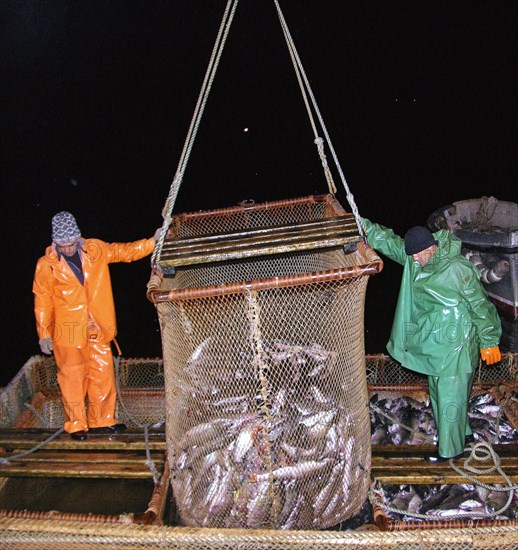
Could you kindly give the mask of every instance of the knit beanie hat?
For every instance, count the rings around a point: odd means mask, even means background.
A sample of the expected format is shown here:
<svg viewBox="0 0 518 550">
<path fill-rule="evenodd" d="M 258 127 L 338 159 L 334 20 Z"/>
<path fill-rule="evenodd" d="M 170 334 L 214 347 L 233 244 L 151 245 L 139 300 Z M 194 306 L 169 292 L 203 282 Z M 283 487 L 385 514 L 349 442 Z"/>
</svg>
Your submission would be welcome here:
<svg viewBox="0 0 518 550">
<path fill-rule="evenodd" d="M 405 245 L 405 251 L 407 255 L 412 255 L 420 252 L 433 245 L 437 245 L 438 241 L 434 239 L 432 233 L 426 228 L 422 226 L 417 226 L 409 229 L 406 234 L 404 239 Z"/>
<path fill-rule="evenodd" d="M 78 227 L 75 219 L 73 215 L 66 211 L 62 211 L 54 215 L 52 219 L 52 241 L 57 244 L 68 243 L 75 241 L 81 237 L 81 233 Z"/>
</svg>

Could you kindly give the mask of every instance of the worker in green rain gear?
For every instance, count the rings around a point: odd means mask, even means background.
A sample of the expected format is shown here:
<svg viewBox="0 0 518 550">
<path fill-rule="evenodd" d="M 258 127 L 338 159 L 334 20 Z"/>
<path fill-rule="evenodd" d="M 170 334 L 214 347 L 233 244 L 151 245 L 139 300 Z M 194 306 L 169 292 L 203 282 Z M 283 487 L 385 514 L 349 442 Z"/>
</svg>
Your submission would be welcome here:
<svg viewBox="0 0 518 550">
<path fill-rule="evenodd" d="M 467 414 L 470 393 L 479 355 L 489 365 L 502 360 L 499 347 L 501 324 L 495 307 L 488 299 L 480 280 L 480 274 L 476 267 L 461 254 L 461 241 L 445 229 L 432 234 L 427 228 L 419 226 L 410 228 L 403 239 L 390 229 L 364 219 L 368 243 L 376 250 L 404 266 L 400 290 L 390 338 L 386 348 L 390 354 L 406 368 L 428 375 L 429 393 L 438 434 L 438 452 L 426 458 L 432 463 L 462 456 L 466 443 L 474 441 Z"/>
</svg>

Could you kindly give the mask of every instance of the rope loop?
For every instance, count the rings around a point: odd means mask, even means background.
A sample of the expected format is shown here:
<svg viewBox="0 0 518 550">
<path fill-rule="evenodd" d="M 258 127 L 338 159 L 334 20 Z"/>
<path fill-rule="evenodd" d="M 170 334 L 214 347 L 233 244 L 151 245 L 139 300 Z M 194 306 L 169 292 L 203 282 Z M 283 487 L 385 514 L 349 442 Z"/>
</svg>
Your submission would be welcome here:
<svg viewBox="0 0 518 550">
<path fill-rule="evenodd" d="M 324 142 L 321 137 L 317 137 L 313 142 L 317 145 L 317 149 L 321 160 L 325 175 L 328 185 L 329 192 L 336 195 L 337 189 L 334 183 L 331 171 L 329 168 L 324 150 Z"/>
<path fill-rule="evenodd" d="M 450 467 L 473 484 L 491 491 L 508 492 L 509 496 L 506 502 L 499 510 L 491 511 L 467 511 L 463 514 L 449 515 L 447 520 L 478 519 L 490 519 L 498 516 L 508 509 L 514 499 L 514 491 L 518 490 L 518 485 L 512 483 L 510 479 L 500 466 L 501 462 L 500 458 L 493 448 L 491 444 L 485 441 L 480 441 L 470 445 L 470 455 L 465 459 L 463 469 L 456 466 L 453 460 L 449 460 Z M 376 478 L 371 485 L 369 492 L 369 502 L 385 511 L 411 518 L 426 520 L 443 520 L 443 517 L 430 514 L 413 513 L 385 504 L 385 496 L 380 480 Z M 485 484 L 475 477 L 471 476 L 468 472 L 481 475 L 488 474 L 496 470 L 505 481 L 505 485 L 500 484 L 492 485 Z M 470 465 L 471 461 L 486 462 L 490 457 L 493 461 L 492 465 L 476 468 Z"/>
</svg>

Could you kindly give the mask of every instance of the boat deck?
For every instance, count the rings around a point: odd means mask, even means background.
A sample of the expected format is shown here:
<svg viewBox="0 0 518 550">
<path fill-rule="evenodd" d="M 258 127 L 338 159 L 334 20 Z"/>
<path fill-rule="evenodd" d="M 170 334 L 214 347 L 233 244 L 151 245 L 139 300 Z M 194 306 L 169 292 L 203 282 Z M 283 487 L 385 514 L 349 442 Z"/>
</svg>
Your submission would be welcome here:
<svg viewBox="0 0 518 550">
<path fill-rule="evenodd" d="M 0 520 L 12 518 L 67 521 L 96 522 L 100 525 L 138 523 L 171 526 L 177 526 L 173 499 L 169 497 L 170 478 L 164 424 L 160 421 L 164 413 L 163 369 L 160 360 L 141 360 L 121 365 L 119 376 L 123 384 L 121 393 L 126 405 L 142 425 L 150 426 L 147 436 L 124 416 L 119 419 L 129 425 L 126 433 L 113 435 L 89 434 L 87 441 L 73 441 L 67 433 L 56 434 L 62 422 L 62 412 L 55 373 L 45 362 L 35 361 L 17 378 L 3 397 L 3 414 L 7 421 L 0 428 Z M 415 444 L 392 444 L 386 440 L 381 444 L 372 444 L 371 478 L 383 487 L 422 485 L 463 485 L 470 482 L 447 462 L 433 464 L 423 459 L 437 450 L 430 442 Z M 403 396 L 415 399 L 414 404 L 425 403 L 426 388 L 418 378 L 394 364 L 386 356 L 372 356 L 366 361 L 370 397 L 376 395 L 379 409 L 381 402 Z M 516 361 L 514 356 L 498 368 L 481 370 L 473 395 L 488 393 L 500 404 L 504 415 L 514 427 L 518 426 Z M 503 484 L 503 471 L 511 484 L 518 484 L 518 441 L 508 441 L 504 443 L 495 442 L 492 447 L 498 456 L 500 471 L 495 467 L 492 460 L 465 463 L 465 459 L 456 459 L 453 465 L 464 471 L 468 465 L 477 469 L 476 478 L 487 485 Z M 374 517 L 359 530 L 369 527 L 387 531 L 409 529 L 408 522 L 393 520 L 373 506 Z M 509 523 L 516 527 L 516 520 L 489 520 L 483 520 L 494 528 L 505 529 Z M 445 520 L 441 528 L 462 527 Z M 413 529 L 425 527 L 417 522 L 411 522 Z M 50 428 L 37 427 L 45 421 Z"/>
<path fill-rule="evenodd" d="M 448 461 L 437 463 L 430 463 L 423 458 L 436 451 L 435 447 L 429 446 L 405 445 L 375 445 L 372 449 L 372 455 L 371 478 L 376 478 L 384 484 L 393 484 L 397 485 L 410 484 L 416 485 L 429 484 L 445 484 L 452 485 L 466 483 L 466 478 L 452 469 Z M 493 445 L 493 449 L 500 458 L 500 467 L 515 485 L 518 481 L 518 444 L 506 444 L 504 445 Z M 477 474 L 477 479 L 486 484 L 502 483 L 502 477 L 496 470 Z M 493 465 L 492 461 L 478 462 L 469 464 L 479 469 L 483 469 Z M 462 469 L 466 458 L 458 458 L 452 463 Z"/>
<path fill-rule="evenodd" d="M 90 435 L 87 441 L 78 442 L 71 440 L 68 434 L 64 434 L 47 443 L 43 448 L 9 463 L 9 458 L 34 447 L 48 438 L 52 432 L 39 429 L 0 429 L 0 457 L 4 460 L 0 464 L 0 476 L 71 477 L 142 479 L 152 478 L 152 473 L 146 464 L 146 444 L 143 431 L 135 430 L 113 436 L 99 435 Z M 371 476 L 386 484 L 459 484 L 467 482 L 464 477 L 451 468 L 449 462 L 431 464 L 423 458 L 435 452 L 435 447 L 428 445 L 384 445 L 372 446 L 372 457 Z M 518 483 L 518 444 L 493 445 L 494 450 L 500 458 L 500 466 L 513 483 Z M 164 432 L 151 432 L 148 437 L 149 458 L 153 461 L 158 472 L 163 472 L 166 459 L 166 442 Z M 497 470 L 476 474 L 479 480 L 487 484 L 501 483 L 502 479 Z M 476 462 L 473 466 L 482 469 L 487 468 L 488 462 Z M 464 466 L 465 457 L 453 461 L 460 469 Z"/>
<path fill-rule="evenodd" d="M 147 459 L 144 432 L 132 431 L 114 436 L 108 435 L 90 435 L 87 441 L 77 442 L 72 440 L 66 433 L 47 443 L 44 448 L 9 462 L 9 458 L 33 448 L 47 439 L 53 432 L 36 429 L 22 430 L 0 430 L 0 457 L 4 460 L 0 464 L 0 476 L 69 477 L 144 479 L 154 477 L 146 464 Z M 163 472 L 166 453 L 165 433 L 151 433 L 148 437 L 149 457 L 159 472 Z"/>
</svg>

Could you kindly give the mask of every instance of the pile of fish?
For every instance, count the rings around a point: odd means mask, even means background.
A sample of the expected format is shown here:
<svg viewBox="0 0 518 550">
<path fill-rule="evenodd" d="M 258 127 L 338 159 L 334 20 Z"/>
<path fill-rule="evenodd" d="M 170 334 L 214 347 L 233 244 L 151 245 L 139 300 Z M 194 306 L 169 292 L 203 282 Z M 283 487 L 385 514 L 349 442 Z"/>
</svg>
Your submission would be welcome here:
<svg viewBox="0 0 518 550">
<path fill-rule="evenodd" d="M 410 514 L 420 514 L 443 520 L 453 519 L 457 516 L 468 519 L 484 519 L 499 520 L 518 519 L 518 491 L 515 491 L 507 508 L 506 507 L 511 494 L 507 491 L 501 491 L 491 490 L 472 484 L 462 485 L 386 485 L 381 488 L 384 504 L 401 511 L 401 514 L 390 511 L 386 513 L 393 519 L 407 521 L 421 521 Z M 498 515 L 492 515 L 502 509 L 506 509 Z"/>
<path fill-rule="evenodd" d="M 373 526 L 375 521 L 372 507 L 368 499 L 366 500 L 358 513 L 332 527 L 329 531 L 352 531 L 360 529 L 360 530 L 365 526 Z"/>
<path fill-rule="evenodd" d="M 412 445 L 432 443 L 436 435 L 436 427 L 431 408 L 428 402 L 423 402 L 407 396 L 398 396 L 379 399 L 378 394 L 374 394 L 370 400 L 371 440 L 372 445 L 392 444 L 397 445 Z"/>
<path fill-rule="evenodd" d="M 469 422 L 474 434 L 477 439 L 482 439 L 490 443 L 506 444 L 518 442 L 518 433 L 508 421 L 503 413 L 502 408 L 491 394 L 487 392 L 471 399 L 468 409 Z"/>
<path fill-rule="evenodd" d="M 183 372 L 183 376 L 177 383 L 182 391 L 194 397 L 221 394 L 229 386 L 236 385 L 236 382 L 258 381 L 258 365 L 263 364 L 270 370 L 271 384 L 293 386 L 306 384 L 311 381 L 327 378 L 335 371 L 338 354 L 334 351 L 327 350 L 321 344 L 299 345 L 276 339 L 270 343 L 262 342 L 262 352 L 254 354 L 250 349 L 237 351 L 231 342 L 222 341 L 209 336 L 194 351 Z M 227 368 L 231 357 L 230 363 L 237 366 L 234 368 Z"/>
<path fill-rule="evenodd" d="M 261 360 L 266 367 L 267 396 L 258 379 L 248 386 L 253 389 L 246 395 L 221 395 L 229 384 L 218 384 L 218 392 L 206 391 L 201 382 L 201 364 L 209 364 L 204 358 L 208 344 L 193 354 L 183 384 L 198 392 L 193 421 L 199 416 L 203 421 L 191 423 L 190 428 L 177 439 L 172 460 L 173 492 L 181 523 L 188 526 L 249 528 L 272 527 L 283 529 L 323 528 L 335 525 L 358 510 L 362 504 L 369 484 L 370 445 L 359 445 L 354 434 L 354 421 L 345 409 L 337 406 L 335 382 L 324 382 L 335 365 L 336 355 L 315 344 L 308 346 L 292 346 L 276 340 L 269 346 L 265 346 Z M 234 383 L 233 388 L 247 389 L 241 377 L 241 385 Z M 212 386 L 216 380 L 208 378 Z"/>
<path fill-rule="evenodd" d="M 436 426 L 429 401 L 420 401 L 408 396 L 400 396 L 379 398 L 378 394 L 374 394 L 370 400 L 371 436 L 371 443 L 378 445 L 388 444 L 401 445 L 434 444 L 436 437 Z M 518 433 L 508 421 L 503 413 L 502 408 L 490 392 L 473 397 L 470 401 L 468 409 L 469 422 L 476 440 L 484 440 L 488 442 L 502 444 L 518 442 Z"/>
</svg>

